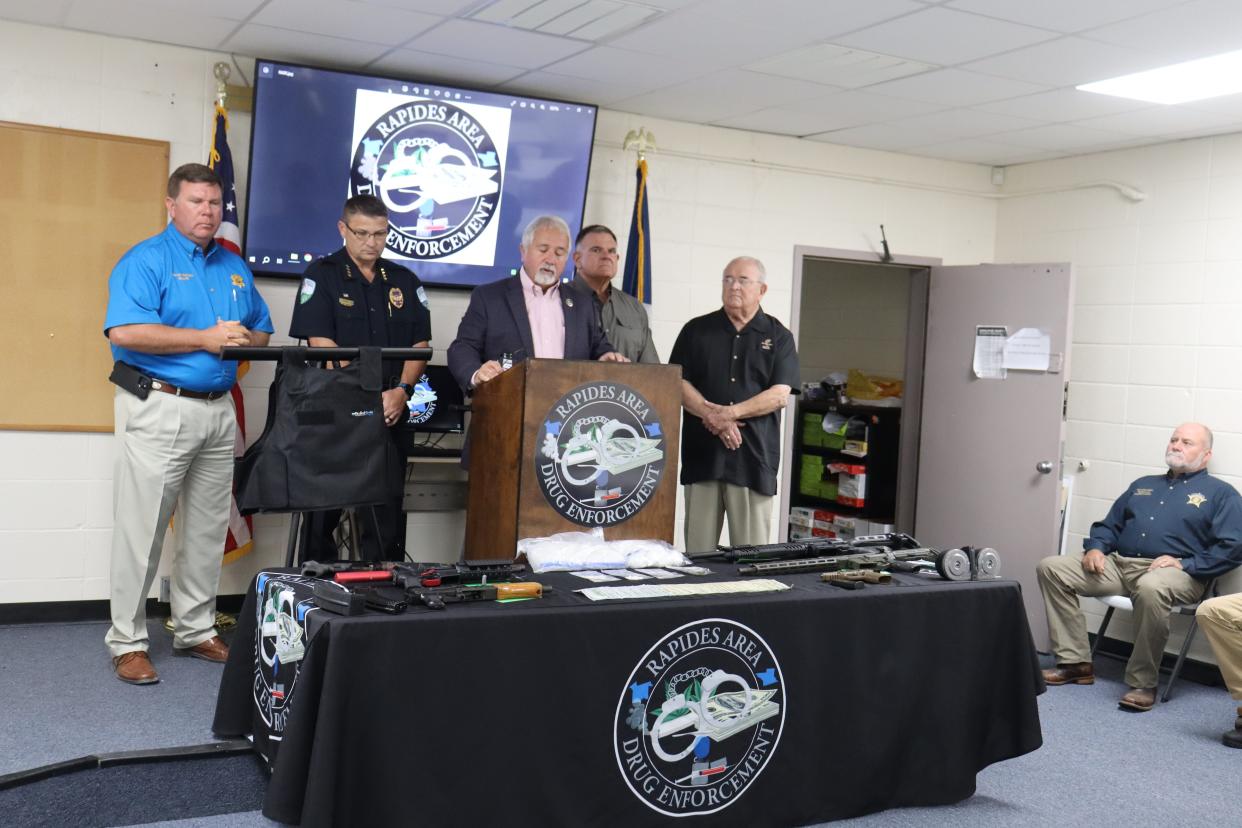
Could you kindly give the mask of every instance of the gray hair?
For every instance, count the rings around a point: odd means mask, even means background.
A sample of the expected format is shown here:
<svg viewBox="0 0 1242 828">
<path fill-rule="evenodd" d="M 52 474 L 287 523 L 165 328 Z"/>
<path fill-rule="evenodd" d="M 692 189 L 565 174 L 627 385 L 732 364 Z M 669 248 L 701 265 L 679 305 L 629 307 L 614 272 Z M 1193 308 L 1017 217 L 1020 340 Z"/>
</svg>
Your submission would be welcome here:
<svg viewBox="0 0 1242 828">
<path fill-rule="evenodd" d="M 569 227 L 565 221 L 556 215 L 540 215 L 527 224 L 522 233 L 521 244 L 523 248 L 529 247 L 536 232 L 541 229 L 550 228 L 557 230 L 564 235 L 567 245 L 572 238 Z"/>
<path fill-rule="evenodd" d="M 723 277 L 734 264 L 749 264 L 756 268 L 758 273 L 760 282 L 766 282 L 766 270 L 763 264 L 759 259 L 749 256 L 738 256 L 728 262 L 722 272 Z"/>
</svg>

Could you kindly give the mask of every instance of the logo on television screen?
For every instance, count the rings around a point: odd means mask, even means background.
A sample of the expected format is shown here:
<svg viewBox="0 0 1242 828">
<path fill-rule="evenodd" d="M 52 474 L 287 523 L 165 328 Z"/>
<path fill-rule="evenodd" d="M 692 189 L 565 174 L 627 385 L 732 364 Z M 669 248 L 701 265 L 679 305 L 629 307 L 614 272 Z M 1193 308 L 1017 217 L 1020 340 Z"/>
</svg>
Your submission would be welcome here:
<svg viewBox="0 0 1242 828">
<path fill-rule="evenodd" d="M 436 410 L 438 397 L 431 385 L 428 375 L 424 373 L 414 385 L 413 394 L 406 404 L 409 410 L 407 425 L 416 425 L 424 423 L 431 419 Z"/>
<path fill-rule="evenodd" d="M 535 457 L 536 475 L 546 499 L 561 516 L 579 525 L 607 527 L 624 521 L 642 509 L 656 492 L 664 466 L 665 442 L 659 418 L 649 402 L 630 387 L 614 382 L 596 382 L 576 387 L 558 400 L 545 417 L 543 442 Z"/>
<path fill-rule="evenodd" d="M 499 210 L 510 112 L 499 108 L 437 100 L 426 100 L 364 90 L 357 92 L 354 138 L 350 174 L 350 195 L 366 194 L 378 196 L 388 208 L 390 227 L 385 247 L 402 258 L 490 265 L 494 259 L 496 230 L 494 220 Z"/>
<path fill-rule="evenodd" d="M 724 809 L 739 799 L 765 768 L 779 742 L 785 716 L 784 678 L 776 657 L 762 637 L 751 628 L 727 619 L 707 618 L 685 624 L 666 635 L 641 657 L 627 680 L 618 701 L 614 725 L 614 749 L 619 768 L 628 787 L 644 804 L 659 812 L 676 817 L 706 814 Z"/>
</svg>

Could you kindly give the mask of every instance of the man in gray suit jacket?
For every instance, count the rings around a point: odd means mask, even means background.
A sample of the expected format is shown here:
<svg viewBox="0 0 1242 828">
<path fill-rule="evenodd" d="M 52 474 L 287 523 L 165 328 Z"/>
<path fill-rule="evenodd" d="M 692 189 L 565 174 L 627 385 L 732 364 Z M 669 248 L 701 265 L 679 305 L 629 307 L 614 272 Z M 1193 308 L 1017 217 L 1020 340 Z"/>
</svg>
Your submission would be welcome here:
<svg viewBox="0 0 1242 828">
<path fill-rule="evenodd" d="M 472 390 L 518 362 L 531 357 L 629 362 L 615 350 L 602 331 L 593 303 L 574 292 L 561 290 L 561 275 L 570 254 L 570 233 L 567 224 L 557 216 L 544 215 L 532 220 L 524 230 L 520 248 L 522 267 L 520 274 L 475 288 L 447 357 L 448 367 L 464 390 Z"/>
</svg>

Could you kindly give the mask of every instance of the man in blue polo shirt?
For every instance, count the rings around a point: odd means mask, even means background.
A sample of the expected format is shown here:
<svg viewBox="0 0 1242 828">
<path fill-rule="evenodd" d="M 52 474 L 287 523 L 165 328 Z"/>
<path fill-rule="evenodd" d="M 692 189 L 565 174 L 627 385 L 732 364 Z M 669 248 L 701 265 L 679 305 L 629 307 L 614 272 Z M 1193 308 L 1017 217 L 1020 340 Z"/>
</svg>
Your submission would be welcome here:
<svg viewBox="0 0 1242 828">
<path fill-rule="evenodd" d="M 1066 555 L 1044 558 L 1036 568 L 1046 607 L 1056 667 L 1042 672 L 1047 685 L 1094 683 L 1085 619 L 1077 596 L 1127 595 L 1133 600 L 1135 629 L 1133 649 L 1124 678 L 1129 688 L 1120 701 L 1121 707 L 1144 712 L 1154 706 L 1159 665 L 1169 633 L 1171 608 L 1178 603 L 1191 603 L 1200 599 L 1209 580 L 1242 564 L 1242 498 L 1231 485 L 1208 474 L 1206 468 L 1212 452 L 1212 433 L 1204 424 L 1186 423 L 1175 429 L 1164 455 L 1168 473 L 1137 478 L 1103 518 L 1092 525 L 1082 557 Z"/>
<path fill-rule="evenodd" d="M 236 419 L 229 390 L 235 381 L 236 362 L 219 358 L 222 346 L 266 345 L 273 328 L 267 308 L 243 259 L 213 241 L 222 219 L 223 196 L 220 178 L 206 165 L 186 164 L 173 171 L 164 201 L 171 221 L 163 232 L 129 249 L 111 273 L 105 329 L 116 363 L 112 378 L 117 384 L 114 407 L 118 453 L 114 475 L 114 526 L 111 557 L 111 626 L 105 639 L 118 679 L 136 685 L 159 681 L 148 655 L 145 603 L 156 573 L 166 528 L 176 507 L 176 548 L 170 585 L 175 650 L 214 662 L 225 662 L 229 649 L 214 631 L 215 601 L 230 510 Z"/>
</svg>

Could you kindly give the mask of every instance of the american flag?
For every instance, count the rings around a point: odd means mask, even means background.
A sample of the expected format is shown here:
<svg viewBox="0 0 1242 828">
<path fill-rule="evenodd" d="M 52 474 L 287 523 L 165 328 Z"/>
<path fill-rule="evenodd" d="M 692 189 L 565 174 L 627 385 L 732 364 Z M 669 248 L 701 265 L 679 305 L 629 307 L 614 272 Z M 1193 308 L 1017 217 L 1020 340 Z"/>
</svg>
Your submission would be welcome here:
<svg viewBox="0 0 1242 828">
<path fill-rule="evenodd" d="M 647 305 L 651 305 L 653 298 L 653 288 L 651 280 L 651 253 L 647 182 L 647 162 L 640 157 L 637 164 L 635 202 L 632 215 L 623 275 L 623 290 Z"/>
<path fill-rule="evenodd" d="M 227 140 L 227 113 L 222 103 L 216 103 L 213 144 L 208 164 L 221 178 L 224 201 L 223 219 L 215 239 L 219 245 L 237 254 L 241 254 L 241 242 L 232 156 Z M 230 562 L 248 553 L 253 547 L 253 522 L 250 516 L 241 516 L 234 492 L 230 505 L 229 526 L 223 554 L 225 562 Z M 234 404 L 237 420 L 234 451 L 236 457 L 241 457 L 245 448 L 245 420 L 243 396 L 239 382 L 248 370 L 249 362 L 238 362 L 237 380 L 230 391 Z"/>
</svg>

